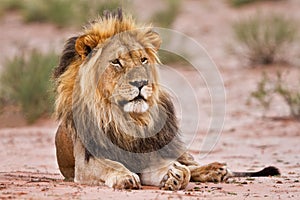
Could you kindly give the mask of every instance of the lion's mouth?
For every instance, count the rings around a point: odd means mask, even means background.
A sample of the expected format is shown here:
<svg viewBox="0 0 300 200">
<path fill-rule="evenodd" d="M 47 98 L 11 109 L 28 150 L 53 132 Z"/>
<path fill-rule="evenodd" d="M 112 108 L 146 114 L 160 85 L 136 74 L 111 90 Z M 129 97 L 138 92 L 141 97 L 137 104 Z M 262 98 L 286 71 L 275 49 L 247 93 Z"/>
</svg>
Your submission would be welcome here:
<svg viewBox="0 0 300 200">
<path fill-rule="evenodd" d="M 125 112 L 139 113 L 143 113 L 147 111 L 149 108 L 149 106 L 146 99 L 141 95 L 138 95 L 138 96 L 124 104 L 124 106 L 123 108 Z"/>
<path fill-rule="evenodd" d="M 128 102 L 141 101 L 147 101 L 142 95 L 138 95 L 138 96 Z"/>
</svg>

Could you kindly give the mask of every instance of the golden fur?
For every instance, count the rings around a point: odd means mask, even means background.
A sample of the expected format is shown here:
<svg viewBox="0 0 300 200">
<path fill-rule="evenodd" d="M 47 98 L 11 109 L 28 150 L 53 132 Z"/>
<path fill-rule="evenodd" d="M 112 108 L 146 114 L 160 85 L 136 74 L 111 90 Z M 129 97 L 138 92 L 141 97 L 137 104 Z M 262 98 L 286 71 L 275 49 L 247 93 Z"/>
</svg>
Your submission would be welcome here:
<svg viewBox="0 0 300 200">
<path fill-rule="evenodd" d="M 155 185 L 165 189 L 175 190 L 185 188 L 189 180 L 200 181 L 222 181 L 229 177 L 230 173 L 226 168 L 225 164 L 213 163 L 207 166 L 200 167 L 189 154 L 184 153 L 185 149 L 180 139 L 173 104 L 170 97 L 159 85 L 156 65 L 160 63 L 157 54 L 161 41 L 160 36 L 149 27 L 136 25 L 132 18 L 119 13 L 109 13 L 93 22 L 78 36 L 72 37 L 67 41 L 58 66 L 54 69 L 54 77 L 56 84 L 56 115 L 60 123 L 56 136 L 57 161 L 62 174 L 68 179 L 73 179 L 77 182 L 91 184 L 105 184 L 111 187 L 120 188 L 140 188 L 142 184 Z"/>
</svg>

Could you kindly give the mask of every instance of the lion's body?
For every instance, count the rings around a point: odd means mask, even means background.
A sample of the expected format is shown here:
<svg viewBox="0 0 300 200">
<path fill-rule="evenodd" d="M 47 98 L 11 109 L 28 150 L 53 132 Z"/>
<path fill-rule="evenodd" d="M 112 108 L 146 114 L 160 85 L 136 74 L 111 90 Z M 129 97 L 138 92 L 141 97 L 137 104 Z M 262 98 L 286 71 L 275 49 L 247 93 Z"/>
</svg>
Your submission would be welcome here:
<svg viewBox="0 0 300 200">
<path fill-rule="evenodd" d="M 68 180 L 72 180 L 74 178 L 75 160 L 74 155 L 73 148 L 72 134 L 70 134 L 64 126 L 60 126 L 58 130 L 56 135 L 55 142 L 56 147 L 60 147 L 56 149 L 57 151 L 56 156 L 57 154 L 57 162 L 58 160 L 60 170 L 65 178 Z"/>
<path fill-rule="evenodd" d="M 57 159 L 62 174 L 68 179 L 74 179 L 78 182 L 90 184 L 97 184 L 104 183 L 112 187 L 123 188 L 140 188 L 141 184 L 155 185 L 174 190 L 184 188 L 190 180 L 213 181 L 221 181 L 229 175 L 224 164 L 216 163 L 212 164 L 215 168 L 200 167 L 189 154 L 184 153 L 185 149 L 180 139 L 174 107 L 170 97 L 159 85 L 156 65 L 160 63 L 156 54 L 161 42 L 159 36 L 149 28 L 137 26 L 130 17 L 124 16 L 120 13 L 114 14 L 108 13 L 106 16 L 93 22 L 80 36 L 70 38 L 66 44 L 58 66 L 54 72 L 57 93 L 56 102 L 56 115 L 60 122 L 56 137 Z M 210 171 L 209 176 L 200 176 L 199 172 L 203 173 Z"/>
</svg>

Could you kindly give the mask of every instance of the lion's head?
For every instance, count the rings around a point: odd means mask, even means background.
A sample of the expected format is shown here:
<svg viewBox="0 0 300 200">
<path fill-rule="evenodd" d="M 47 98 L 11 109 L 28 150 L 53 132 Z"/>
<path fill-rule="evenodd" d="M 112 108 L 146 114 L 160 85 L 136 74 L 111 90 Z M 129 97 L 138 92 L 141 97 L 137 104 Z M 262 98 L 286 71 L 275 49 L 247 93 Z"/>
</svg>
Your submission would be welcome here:
<svg viewBox="0 0 300 200">
<path fill-rule="evenodd" d="M 145 113 L 153 103 L 157 97 L 157 76 L 155 67 L 156 59 L 155 54 L 159 44 L 159 39 L 157 35 L 149 29 L 139 29 L 137 30 L 129 30 L 125 32 L 118 33 L 109 39 L 93 48 L 89 56 L 85 58 L 84 65 L 86 66 L 79 71 L 79 76 L 83 77 L 81 81 L 82 90 L 86 91 L 90 91 L 92 85 L 97 84 L 97 96 L 110 105 L 111 107 L 117 106 L 125 112 L 132 113 Z M 89 35 L 76 41 L 81 45 L 85 44 L 81 41 L 86 37 L 90 37 Z M 92 77 L 88 77 L 84 75 L 88 73 L 95 75 Z M 76 45 L 77 48 L 87 48 L 89 47 Z M 92 81 L 91 85 L 89 83 Z"/>
<path fill-rule="evenodd" d="M 91 23 L 80 36 L 71 38 L 67 43 L 60 61 L 60 65 L 55 69 L 54 75 L 58 84 L 57 112 L 59 117 L 66 116 L 71 110 L 72 101 L 75 101 L 72 94 L 77 80 L 80 87 L 81 95 L 87 101 L 102 101 L 101 104 L 112 108 L 117 107 L 122 110 L 133 115 L 146 113 L 158 98 L 159 90 L 157 80 L 157 72 L 155 64 L 159 61 L 156 54 L 161 42 L 159 35 L 152 30 L 151 27 L 137 27 L 131 18 L 120 13 L 116 14 L 110 14 Z M 91 92 L 93 89 L 95 93 Z"/>
</svg>

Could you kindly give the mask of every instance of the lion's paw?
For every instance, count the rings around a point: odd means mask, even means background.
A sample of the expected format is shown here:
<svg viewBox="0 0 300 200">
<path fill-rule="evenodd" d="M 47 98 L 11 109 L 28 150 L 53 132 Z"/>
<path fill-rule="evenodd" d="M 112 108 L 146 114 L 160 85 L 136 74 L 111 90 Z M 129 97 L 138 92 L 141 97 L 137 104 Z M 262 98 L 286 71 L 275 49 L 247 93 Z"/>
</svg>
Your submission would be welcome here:
<svg viewBox="0 0 300 200">
<path fill-rule="evenodd" d="M 142 188 L 139 176 L 137 174 L 133 173 L 127 174 L 121 173 L 119 174 L 111 174 L 111 175 L 105 182 L 106 185 L 113 188 L 118 189 L 140 189 Z"/>
<path fill-rule="evenodd" d="M 191 179 L 192 181 L 203 182 L 221 182 L 225 181 L 230 177 L 232 173 L 231 172 L 227 167 L 225 163 L 221 163 L 215 162 L 204 166 L 190 166 L 189 168 L 191 172 Z"/>
<path fill-rule="evenodd" d="M 170 167 L 167 173 L 163 178 L 160 183 L 160 187 L 161 189 L 170 190 L 178 190 L 186 188 L 186 187 L 190 180 L 191 175 L 190 174 L 190 170 L 185 166 L 177 162 L 174 162 Z"/>
</svg>

